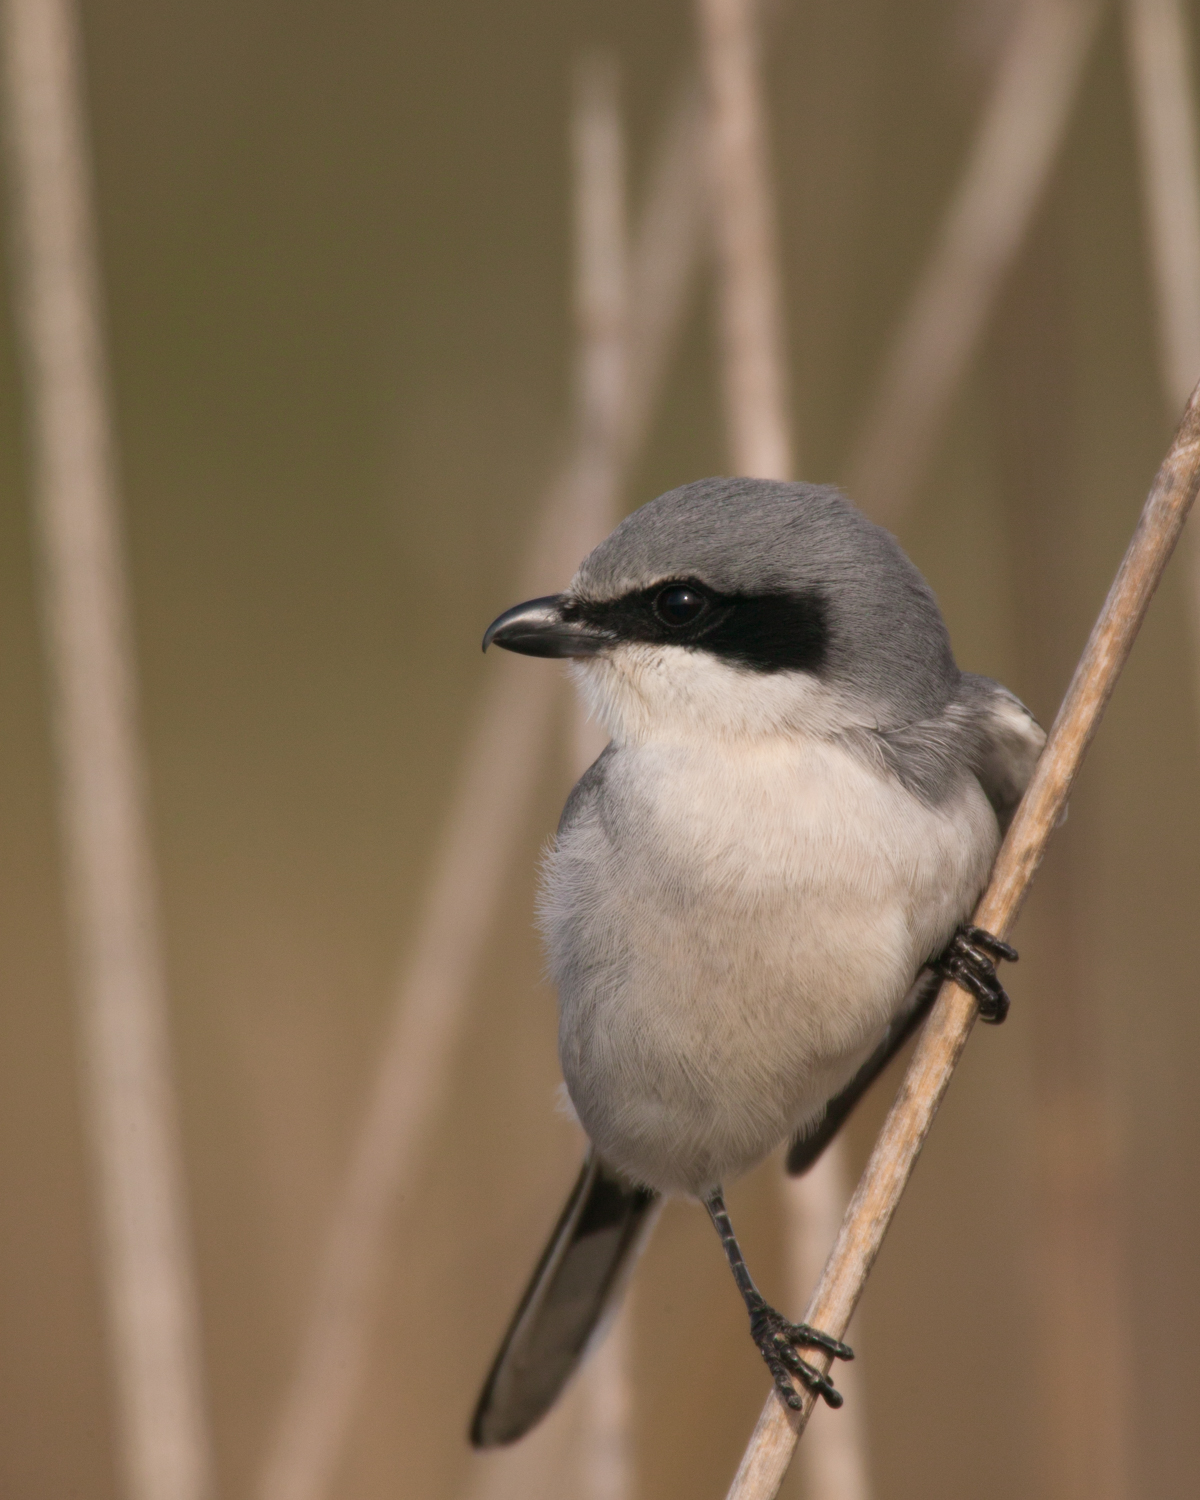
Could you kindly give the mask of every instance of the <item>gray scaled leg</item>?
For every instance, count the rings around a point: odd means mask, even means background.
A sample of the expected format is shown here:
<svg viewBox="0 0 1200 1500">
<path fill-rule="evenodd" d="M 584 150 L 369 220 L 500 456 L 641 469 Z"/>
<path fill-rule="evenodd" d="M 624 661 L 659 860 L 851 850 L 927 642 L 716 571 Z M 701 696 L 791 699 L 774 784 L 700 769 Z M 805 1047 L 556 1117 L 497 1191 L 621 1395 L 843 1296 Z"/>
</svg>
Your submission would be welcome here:
<svg viewBox="0 0 1200 1500">
<path fill-rule="evenodd" d="M 727 1212 L 721 1190 L 717 1187 L 705 1199 L 705 1205 L 719 1235 L 736 1283 L 749 1311 L 751 1334 L 773 1378 L 780 1396 L 790 1408 L 798 1409 L 803 1405 L 789 1377 L 793 1375 L 806 1387 L 835 1408 L 843 1405 L 843 1398 L 830 1379 L 797 1353 L 796 1345 L 819 1348 L 842 1360 L 853 1359 L 853 1351 L 844 1343 L 804 1323 L 792 1323 L 767 1303 L 751 1278 Z"/>
</svg>

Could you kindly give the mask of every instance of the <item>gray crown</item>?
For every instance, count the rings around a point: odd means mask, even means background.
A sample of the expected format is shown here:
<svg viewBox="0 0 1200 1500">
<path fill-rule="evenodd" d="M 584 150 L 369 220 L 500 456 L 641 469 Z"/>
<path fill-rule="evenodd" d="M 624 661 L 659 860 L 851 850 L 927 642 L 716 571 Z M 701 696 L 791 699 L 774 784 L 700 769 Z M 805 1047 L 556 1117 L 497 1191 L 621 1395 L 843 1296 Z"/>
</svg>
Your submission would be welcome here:
<svg viewBox="0 0 1200 1500">
<path fill-rule="evenodd" d="M 754 597 L 767 594 L 818 595 L 826 605 L 829 637 L 825 676 L 847 693 L 872 705 L 882 728 L 935 715 L 953 695 L 960 678 L 943 618 L 932 591 L 891 534 L 873 523 L 833 487 L 745 478 L 709 478 L 673 489 L 635 511 L 583 560 L 570 591 L 584 601 L 611 600 L 666 580 L 692 578 L 721 593 Z"/>
</svg>

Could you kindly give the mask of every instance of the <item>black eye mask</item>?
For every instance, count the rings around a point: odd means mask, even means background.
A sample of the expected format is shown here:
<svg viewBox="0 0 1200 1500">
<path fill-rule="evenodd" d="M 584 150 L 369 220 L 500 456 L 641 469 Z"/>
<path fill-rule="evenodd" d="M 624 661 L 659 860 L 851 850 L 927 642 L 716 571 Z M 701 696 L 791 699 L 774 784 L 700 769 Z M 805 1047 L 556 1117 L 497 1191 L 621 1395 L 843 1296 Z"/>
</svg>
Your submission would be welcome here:
<svg viewBox="0 0 1200 1500">
<path fill-rule="evenodd" d="M 583 621 L 611 635 L 612 640 L 692 647 L 750 670 L 767 673 L 786 670 L 803 670 L 819 675 L 826 663 L 829 643 L 828 612 L 824 598 L 814 590 L 801 593 L 772 592 L 750 595 L 722 594 L 692 578 L 668 581 L 606 601 L 564 600 L 563 617 Z"/>
</svg>

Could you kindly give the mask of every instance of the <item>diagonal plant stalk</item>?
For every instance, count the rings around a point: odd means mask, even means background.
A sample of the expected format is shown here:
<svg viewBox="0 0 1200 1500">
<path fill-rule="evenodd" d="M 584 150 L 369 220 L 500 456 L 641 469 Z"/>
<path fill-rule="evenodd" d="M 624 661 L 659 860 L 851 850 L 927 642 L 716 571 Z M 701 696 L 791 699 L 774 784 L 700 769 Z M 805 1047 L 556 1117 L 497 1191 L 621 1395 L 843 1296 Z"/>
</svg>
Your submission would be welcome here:
<svg viewBox="0 0 1200 1500">
<path fill-rule="evenodd" d="M 1151 488 L 1136 529 L 1071 682 L 1039 763 L 996 861 L 990 884 L 972 920 L 1000 937 L 1006 935 L 1015 920 L 1069 796 L 1070 790 L 1200 486 L 1200 390 L 1198 386 Z M 977 1016 L 976 1001 L 953 983 L 944 984 L 844 1220 L 838 1239 L 804 1319 L 839 1337 L 845 1330 Z M 776 1495 L 814 1403 L 810 1392 L 801 1392 L 802 1409 L 792 1413 L 774 1393 L 769 1396 L 728 1494 L 728 1500 L 769 1500 Z M 813 1362 L 827 1369 L 825 1356 Z"/>
</svg>

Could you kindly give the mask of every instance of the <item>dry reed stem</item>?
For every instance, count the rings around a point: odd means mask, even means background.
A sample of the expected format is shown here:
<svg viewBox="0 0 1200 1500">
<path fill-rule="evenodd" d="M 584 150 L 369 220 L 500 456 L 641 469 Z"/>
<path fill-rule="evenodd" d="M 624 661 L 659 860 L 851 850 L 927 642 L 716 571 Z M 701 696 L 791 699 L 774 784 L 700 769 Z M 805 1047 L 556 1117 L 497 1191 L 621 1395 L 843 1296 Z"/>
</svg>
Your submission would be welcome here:
<svg viewBox="0 0 1200 1500">
<path fill-rule="evenodd" d="M 184 1176 L 171 1072 L 165 976 L 159 935 L 138 724 L 136 683 L 103 346 L 78 30 L 70 0 L 5 0 L 3 38 L 16 309 L 28 403 L 37 561 L 53 715 L 53 733 L 84 1089 L 84 1122 L 96 1178 L 104 1291 L 117 1397 L 118 1444 L 129 1493 L 137 1500 L 202 1500 L 212 1489 L 211 1458 L 202 1383 L 199 1324 L 184 1201 Z"/>
<path fill-rule="evenodd" d="M 964 372 L 984 332 L 1001 284 L 1027 236 L 1039 194 L 1058 152 L 1098 14 L 1036 12 L 1027 6 L 1004 52 L 980 134 L 938 240 L 892 350 L 886 374 L 895 384 L 878 392 L 851 465 L 856 498 L 871 500 L 876 518 L 895 525 L 910 502 Z M 1101 1340 L 1100 1321 L 1112 1332 L 1120 1325 L 1120 1302 L 1094 1288 L 1096 1271 L 1114 1266 L 1112 1236 L 1088 1239 L 1077 1213 L 1077 1196 L 1058 1194 L 1052 1220 L 1041 1225 L 1047 1253 L 1038 1261 L 1058 1309 L 1079 1304 L 1080 1295 L 1103 1299 L 1092 1311 L 1093 1331 Z M 1123 1368 L 1118 1355 L 1095 1400 L 1075 1406 L 1077 1435 L 1093 1465 L 1099 1464 L 1108 1489 L 1121 1493 L 1122 1423 L 1110 1416 Z M 1047 1463 L 1079 1467 L 1068 1436 L 1056 1428 Z M 1080 1104 L 1059 1091 L 1051 1106 L 1086 1138 Z M 1082 1265 L 1069 1260 L 1070 1250 L 1050 1254 L 1067 1230 L 1082 1234 L 1087 1257 Z M 1079 1350 L 1068 1367 L 1069 1349 L 1055 1356 L 1055 1396 L 1068 1373 L 1081 1371 Z M 1200 568 L 1193 586 L 1196 625 L 1200 633 Z M 1055 1266 L 1072 1278 L 1068 1286 L 1052 1286 Z M 1036 51 L 1050 36 L 1050 53 L 1039 62 Z M 1190 381 L 1178 400 L 1185 401 Z"/>
<path fill-rule="evenodd" d="M 707 124 L 712 223 L 718 273 L 718 313 L 721 373 L 737 471 L 764 478 L 792 477 L 795 465 L 789 422 L 782 297 L 760 69 L 759 7 L 754 0 L 698 0 L 702 54 L 709 101 Z"/>
<path fill-rule="evenodd" d="M 990 884 L 973 918 L 977 924 L 1003 937 L 1011 928 L 1065 806 L 1073 782 L 1180 533 L 1200 483 L 1200 389 L 1192 395 L 1175 438 L 1151 488 L 1136 529 L 1071 682 L 1039 763 L 996 861 Z M 944 984 L 849 1208 L 833 1252 L 804 1318 L 839 1337 L 845 1330 L 977 1015 L 975 1001 L 953 983 Z M 728 1500 L 768 1500 L 776 1494 L 813 1404 L 811 1394 L 804 1392 L 802 1410 L 792 1414 L 773 1393 L 768 1399 L 732 1485 Z"/>
<path fill-rule="evenodd" d="M 1125 18 L 1134 108 L 1138 128 L 1147 229 L 1155 290 L 1163 389 L 1172 410 L 1185 402 L 1192 383 L 1200 373 L 1200 160 L 1196 140 L 1196 94 L 1191 65 L 1191 41 L 1185 10 L 1179 0 L 1125 0 Z M 1187 604 L 1195 649 L 1200 657 L 1200 538 L 1192 526 L 1188 542 L 1189 583 Z"/>
<path fill-rule="evenodd" d="M 615 58 L 606 53 L 587 55 L 577 67 L 571 127 L 574 191 L 575 320 L 577 353 L 576 402 L 579 441 L 590 451 L 592 463 L 604 469 L 605 503 L 598 504 L 593 520 L 600 536 L 615 523 L 616 497 L 610 492 L 621 446 L 620 433 L 625 396 L 629 274 L 625 198 L 625 150 L 618 103 L 618 73 Z"/>
<path fill-rule="evenodd" d="M 786 1282 L 795 1306 L 801 1308 L 818 1282 L 830 1250 L 836 1240 L 850 1193 L 845 1136 L 835 1137 L 817 1163 L 802 1177 L 783 1176 Z M 865 1392 L 860 1363 L 839 1369 L 838 1380 L 846 1405 L 836 1411 L 826 1408 L 812 1414 L 816 1425 L 810 1429 L 799 1456 L 803 1494 L 815 1500 L 868 1500 L 872 1492 L 869 1469 Z M 855 1345 L 862 1359 L 861 1341 L 856 1334 Z"/>
<path fill-rule="evenodd" d="M 752 0 L 699 0 L 700 26 L 708 90 L 711 213 L 717 249 L 717 296 L 729 450 L 736 473 L 779 479 L 794 478 L 795 441 L 786 396 L 788 386 L 783 287 L 765 122 L 758 23 L 761 8 Z M 849 1194 L 840 1142 L 811 1173 L 796 1179 L 782 1178 L 781 1190 L 790 1290 L 796 1306 L 802 1305 L 832 1245 Z M 825 1500 L 865 1500 L 870 1493 L 858 1369 L 850 1368 L 842 1377 L 851 1413 L 818 1425 L 804 1451 L 806 1491 Z"/>
<path fill-rule="evenodd" d="M 549 732 L 558 678 L 515 657 L 502 657 L 489 667 L 483 712 L 470 743 L 416 931 L 416 949 L 401 969 L 387 1039 L 351 1149 L 347 1174 L 337 1193 L 299 1356 L 259 1482 L 261 1500 L 318 1500 L 330 1490 L 365 1369 L 372 1306 L 378 1293 L 386 1234 L 393 1204 L 427 1141 L 436 1110 L 446 1095 L 446 1071 L 465 1020 L 468 993 L 503 890 L 513 847 L 526 814 Z M 599 499 L 623 481 L 643 441 L 697 269 L 702 195 L 698 91 L 690 81 L 675 103 L 653 165 L 629 269 L 630 335 L 623 401 L 605 464 L 598 466 L 587 424 L 577 424 L 573 450 L 547 493 L 520 593 L 531 594 L 559 589 L 595 540 Z"/>
<path fill-rule="evenodd" d="M 616 524 L 621 475 L 616 460 L 627 370 L 628 268 L 624 142 L 619 110 L 617 61 L 610 54 L 590 54 L 577 68 L 571 126 L 573 163 L 576 355 L 575 366 L 576 438 L 595 475 L 586 492 L 593 508 L 589 523 L 597 540 Z M 560 1401 L 531 1438 L 510 1449 L 492 1450 L 476 1458 L 467 1486 L 472 1500 L 504 1500 L 513 1494 L 571 1493 L 583 1500 L 627 1500 L 633 1489 L 633 1461 L 631 1437 L 630 1326 L 625 1309 L 581 1373 L 571 1399 Z M 576 775 L 582 774 L 604 747 L 604 739 L 577 699 L 570 720 L 571 760 Z"/>
<path fill-rule="evenodd" d="M 1200 171 L 1196 143 L 1195 92 L 1191 74 L 1190 43 L 1185 12 L 1180 0 L 1127 0 L 1124 8 L 1134 107 L 1139 133 L 1148 235 L 1155 284 L 1164 388 L 1173 409 L 1183 406 L 1200 371 Z"/>
<path fill-rule="evenodd" d="M 627 1500 L 637 1492 L 633 1420 L 635 1404 L 632 1377 L 634 1323 L 628 1298 L 608 1329 L 600 1346 L 592 1351 L 580 1378 L 584 1407 L 581 1440 L 573 1459 L 574 1484 L 557 1488 L 557 1493 L 573 1496 L 573 1500 Z"/>
<path fill-rule="evenodd" d="M 886 360 L 848 472 L 847 492 L 885 525 L 904 508 L 917 484 L 1004 277 L 1018 252 L 1062 140 L 1086 55 L 1103 9 L 1103 0 L 1022 0 L 963 176 Z"/>
<path fill-rule="evenodd" d="M 621 498 L 620 429 L 626 394 L 628 355 L 629 281 L 625 146 L 620 109 L 618 64 L 611 54 L 593 54 L 583 59 L 577 73 L 572 125 L 574 165 L 577 393 L 581 443 L 587 445 L 598 476 L 590 491 L 594 509 L 590 519 L 596 541 L 618 522 Z M 540 1475 L 544 1487 L 578 1495 L 581 1500 L 629 1500 L 634 1488 L 632 1357 L 632 1331 L 627 1303 L 581 1373 L 582 1427 L 565 1485 L 562 1472 Z M 577 697 L 570 720 L 572 769 L 580 776 L 603 750 L 608 739 Z"/>
</svg>

